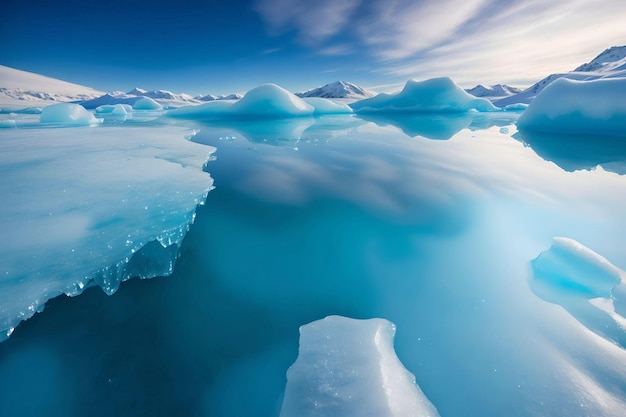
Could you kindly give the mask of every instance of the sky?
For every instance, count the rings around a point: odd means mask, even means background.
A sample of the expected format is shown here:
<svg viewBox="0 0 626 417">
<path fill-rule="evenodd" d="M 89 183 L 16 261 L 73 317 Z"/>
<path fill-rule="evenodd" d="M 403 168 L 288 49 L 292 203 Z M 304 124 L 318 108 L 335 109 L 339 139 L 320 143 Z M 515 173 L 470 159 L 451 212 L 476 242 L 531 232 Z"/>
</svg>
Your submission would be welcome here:
<svg viewBox="0 0 626 417">
<path fill-rule="evenodd" d="M 127 91 L 135 87 L 199 94 L 226 94 L 246 91 L 260 84 L 274 82 L 296 93 L 337 80 L 350 81 L 379 92 L 397 90 L 410 78 L 420 80 L 448 75 L 466 89 L 477 84 L 504 83 L 520 87 L 529 86 L 550 73 L 570 71 L 613 45 L 626 45 L 626 0 L 235 0 L 114 0 L 100 1 L 78 0 L 3 0 L 0 15 L 0 64 L 88 86 L 103 91 Z"/>
</svg>

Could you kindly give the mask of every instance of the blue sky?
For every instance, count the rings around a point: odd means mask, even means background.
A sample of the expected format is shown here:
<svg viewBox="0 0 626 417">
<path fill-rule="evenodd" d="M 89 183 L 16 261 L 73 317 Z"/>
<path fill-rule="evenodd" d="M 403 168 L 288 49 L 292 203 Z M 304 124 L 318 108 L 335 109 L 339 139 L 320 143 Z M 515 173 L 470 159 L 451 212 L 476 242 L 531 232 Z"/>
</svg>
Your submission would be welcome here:
<svg viewBox="0 0 626 417">
<path fill-rule="evenodd" d="M 626 0 L 301 0 L 167 0 L 110 0 L 97 2 L 82 0 L 3 0 L 0 30 L 0 64 L 74 82 L 105 91 L 130 89 L 136 86 L 148 89 L 160 88 L 194 94 L 243 92 L 262 83 L 274 82 L 296 92 L 341 79 L 383 92 L 398 89 L 408 78 L 423 79 L 438 76 L 450 76 L 464 87 L 502 82 L 520 86 L 529 85 L 552 72 L 567 71 L 591 59 L 611 45 L 626 45 Z"/>
</svg>

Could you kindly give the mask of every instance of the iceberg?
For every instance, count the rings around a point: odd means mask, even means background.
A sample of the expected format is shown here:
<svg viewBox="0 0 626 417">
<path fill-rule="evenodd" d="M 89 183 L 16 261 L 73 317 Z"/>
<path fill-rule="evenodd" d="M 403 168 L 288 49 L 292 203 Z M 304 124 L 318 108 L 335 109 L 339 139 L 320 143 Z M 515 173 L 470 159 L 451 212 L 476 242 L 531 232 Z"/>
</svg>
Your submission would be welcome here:
<svg viewBox="0 0 626 417">
<path fill-rule="evenodd" d="M 453 113 L 473 111 L 485 112 L 500 110 L 487 99 L 474 97 L 464 90 L 448 77 L 441 77 L 424 81 L 408 80 L 402 91 L 394 94 L 382 93 L 374 97 L 365 99 L 349 104 L 356 113 Z"/>
<path fill-rule="evenodd" d="M 88 126 L 96 124 L 102 121 L 98 119 L 91 113 L 79 104 L 67 103 L 60 103 L 52 105 L 43 108 L 40 117 L 40 123 L 44 124 L 62 126 Z"/>
<path fill-rule="evenodd" d="M 265 84 L 248 91 L 242 98 L 236 101 L 228 100 L 211 101 L 207 103 L 199 105 L 182 107 L 177 109 L 170 110 L 167 115 L 174 118 L 215 120 L 222 119 L 249 119 L 253 120 L 266 119 L 272 120 L 299 117 L 306 117 L 333 114 L 345 114 L 352 113 L 352 109 L 347 105 L 323 98 L 301 98 L 275 84 Z"/>
<path fill-rule="evenodd" d="M 572 239 L 561 237 L 554 237 L 552 246 L 541 254 L 531 262 L 533 274 L 530 284 L 531 289 L 541 298 L 549 302 L 561 305 L 573 316 L 586 327 L 623 347 L 626 347 L 626 298 L 626 272 L 622 271 L 601 255 Z"/>
<path fill-rule="evenodd" d="M 549 250 L 541 253 L 532 263 L 533 269 L 536 277 L 551 285 L 560 287 L 564 291 L 571 291 L 585 295 L 590 298 L 610 296 L 612 289 L 625 278 L 626 274 L 603 257 L 592 250 L 572 239 L 561 237 L 554 237 L 552 246 Z"/>
<path fill-rule="evenodd" d="M 353 113 L 353 109 L 344 103 L 339 103 L 325 98 L 317 97 L 302 98 L 306 103 L 314 107 L 314 114 L 346 114 Z"/>
<path fill-rule="evenodd" d="M 162 108 L 161 104 L 160 104 L 153 99 L 148 97 L 143 97 L 138 100 L 134 103 L 133 108 L 135 110 L 161 110 Z"/>
<path fill-rule="evenodd" d="M 562 78 L 552 83 L 539 93 L 526 110 L 520 117 L 517 125 L 520 130 L 543 132 L 573 134 L 590 134 L 616 136 L 626 136 L 626 102 L 624 98 L 626 94 L 626 78 L 599 79 L 588 81 L 578 81 Z"/>
<path fill-rule="evenodd" d="M 130 114 L 133 112 L 133 106 L 126 104 L 116 104 L 114 105 L 106 105 L 98 106 L 95 110 L 97 114 L 108 114 L 122 116 Z"/>
<path fill-rule="evenodd" d="M 0 341 L 9 336 L 18 324 L 43 308 L 46 301 L 61 294 L 76 295 L 88 287 L 98 285 L 108 294 L 115 292 L 121 282 L 132 277 L 147 278 L 170 274 L 176 260 L 179 246 L 194 218 L 197 206 L 203 203 L 212 185 L 212 178 L 204 169 L 206 160 L 215 149 L 183 139 L 190 130 L 177 127 L 115 127 L 77 128 L 70 134 L 64 129 L 14 129 L 0 141 L 0 169 L 3 179 L 0 183 L 0 193 L 9 203 L 0 206 L 0 226 L 5 236 L 0 243 Z"/>
<path fill-rule="evenodd" d="M 395 325 L 384 319 L 357 320 L 339 316 L 329 316 L 324 319 L 300 327 L 300 344 L 298 357 L 287 373 L 287 383 L 280 417 L 439 417 L 438 412 L 416 384 L 414 376 L 402 365 L 393 348 Z"/>
</svg>

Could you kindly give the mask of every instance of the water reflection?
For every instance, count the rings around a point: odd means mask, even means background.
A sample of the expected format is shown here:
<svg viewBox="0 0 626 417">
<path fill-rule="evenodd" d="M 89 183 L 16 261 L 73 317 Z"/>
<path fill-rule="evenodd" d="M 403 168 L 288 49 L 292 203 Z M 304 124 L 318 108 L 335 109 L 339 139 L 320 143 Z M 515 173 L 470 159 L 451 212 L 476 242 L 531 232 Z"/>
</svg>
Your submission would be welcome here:
<svg viewBox="0 0 626 417">
<path fill-rule="evenodd" d="M 513 124 L 519 116 L 519 114 L 507 112 L 508 113 L 477 113 L 470 112 L 466 113 L 440 114 L 401 114 L 397 115 L 383 114 L 359 114 L 358 117 L 376 124 L 382 127 L 390 125 L 398 128 L 405 134 L 411 138 L 419 136 L 435 140 L 447 140 L 459 132 L 464 129 L 477 130 L 485 130 L 495 126 L 503 127 Z"/>
<path fill-rule="evenodd" d="M 367 122 L 350 115 L 329 115 L 318 117 L 299 117 L 270 120 L 253 120 L 241 119 L 231 120 L 225 119 L 206 122 L 205 126 L 212 128 L 221 128 L 231 130 L 235 136 L 240 136 L 252 143 L 260 143 L 278 146 L 293 145 L 299 141 L 326 141 L 347 134 Z"/>
<path fill-rule="evenodd" d="M 605 170 L 622 175 L 626 174 L 626 138 L 622 137 L 583 135 L 563 135 L 522 131 L 518 131 L 514 137 L 533 149 L 536 154 L 545 160 L 554 163 L 564 170 L 571 172 L 579 170 L 591 170 L 600 165 Z"/>
</svg>

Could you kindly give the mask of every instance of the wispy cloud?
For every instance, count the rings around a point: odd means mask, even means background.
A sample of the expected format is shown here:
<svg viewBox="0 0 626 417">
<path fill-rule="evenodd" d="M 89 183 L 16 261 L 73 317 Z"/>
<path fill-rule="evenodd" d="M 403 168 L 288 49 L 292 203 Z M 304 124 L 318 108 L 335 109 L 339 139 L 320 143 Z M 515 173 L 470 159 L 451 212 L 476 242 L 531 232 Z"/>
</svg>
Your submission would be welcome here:
<svg viewBox="0 0 626 417">
<path fill-rule="evenodd" d="M 270 30 L 275 33 L 281 33 L 285 31 L 294 30 L 298 33 L 298 39 L 305 44 L 314 45 L 331 37 L 349 25 L 348 19 L 361 2 L 361 0 L 319 0 L 308 2 L 296 0 L 257 0 L 255 8 L 269 26 Z"/>
<path fill-rule="evenodd" d="M 294 30 L 299 41 L 321 54 L 340 55 L 345 51 L 353 52 L 360 66 L 367 62 L 381 77 L 418 78 L 446 75 L 451 76 L 461 83 L 513 81 L 523 84 L 529 84 L 552 72 L 570 70 L 593 57 L 609 46 L 626 44 L 626 1 L 622 0 L 437 0 L 321 0 L 314 2 L 303 2 L 296 0 L 258 0 L 257 9 L 272 31 L 278 32 Z"/>
</svg>

